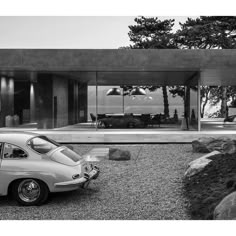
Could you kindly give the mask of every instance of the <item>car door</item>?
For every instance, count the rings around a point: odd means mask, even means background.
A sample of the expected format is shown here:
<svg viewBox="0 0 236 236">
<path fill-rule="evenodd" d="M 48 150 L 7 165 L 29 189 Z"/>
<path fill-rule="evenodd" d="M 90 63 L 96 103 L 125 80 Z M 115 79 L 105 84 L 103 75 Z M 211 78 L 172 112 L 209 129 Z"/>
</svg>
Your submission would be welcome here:
<svg viewBox="0 0 236 236">
<path fill-rule="evenodd" d="M 16 171 L 23 168 L 21 162 L 28 158 L 28 153 L 20 147 L 16 145 L 9 143 L 4 143 L 3 148 L 2 154 L 2 158 L 1 169 L 4 171 Z"/>
<path fill-rule="evenodd" d="M 0 195 L 4 195 L 6 194 L 9 183 L 17 176 L 18 171 L 24 171 L 24 160 L 26 160 L 28 156 L 27 152 L 21 148 L 13 144 L 7 143 L 2 143 L 1 146 L 1 153 L 0 180 Z"/>
<path fill-rule="evenodd" d="M 4 185 L 3 187 L 4 180 L 4 176 L 1 168 L 2 160 L 3 147 L 3 143 L 0 143 L 0 196 L 3 195 L 4 195 Z"/>
</svg>

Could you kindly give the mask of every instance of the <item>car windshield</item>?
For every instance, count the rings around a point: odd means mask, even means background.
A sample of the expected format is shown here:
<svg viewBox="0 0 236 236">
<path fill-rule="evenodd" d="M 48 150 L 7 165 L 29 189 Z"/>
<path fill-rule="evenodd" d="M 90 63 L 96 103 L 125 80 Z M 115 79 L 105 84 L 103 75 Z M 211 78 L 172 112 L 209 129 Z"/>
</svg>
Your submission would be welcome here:
<svg viewBox="0 0 236 236">
<path fill-rule="evenodd" d="M 45 154 L 55 149 L 61 145 L 59 144 L 54 141 L 50 139 L 45 136 L 39 136 L 34 138 L 33 138 L 28 142 L 28 146 L 29 146 L 35 151 L 41 154 Z"/>
</svg>

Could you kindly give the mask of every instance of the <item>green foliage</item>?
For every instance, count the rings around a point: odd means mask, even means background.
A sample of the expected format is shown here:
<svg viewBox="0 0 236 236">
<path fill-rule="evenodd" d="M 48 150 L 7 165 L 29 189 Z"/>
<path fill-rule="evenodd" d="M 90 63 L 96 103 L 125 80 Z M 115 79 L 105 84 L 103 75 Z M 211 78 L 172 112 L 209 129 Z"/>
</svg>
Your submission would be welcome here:
<svg viewBox="0 0 236 236">
<path fill-rule="evenodd" d="M 201 16 L 195 19 L 188 18 L 185 23 L 180 23 L 181 29 L 176 32 L 175 37 L 175 41 L 179 48 L 196 49 L 229 49 L 236 48 L 236 17 L 232 16 Z"/>
<path fill-rule="evenodd" d="M 136 25 L 133 25 L 129 26 L 130 31 L 129 31 L 128 35 L 130 39 L 134 44 L 135 45 L 130 46 L 131 48 L 136 49 L 168 49 L 166 48 L 172 49 L 177 48 L 175 44 L 174 37 L 174 33 L 172 33 L 172 29 L 174 24 L 174 19 L 165 20 L 161 21 L 156 17 L 152 17 L 148 18 L 143 16 L 141 17 L 135 18 Z"/>
<path fill-rule="evenodd" d="M 216 111 L 208 115 L 209 118 L 221 118 L 222 116 L 221 111 L 219 110 Z"/>
<path fill-rule="evenodd" d="M 130 46 L 130 48 L 135 49 L 176 49 L 177 47 L 175 44 L 174 33 L 172 33 L 172 29 L 174 25 L 174 19 L 170 19 L 161 21 L 156 17 L 146 17 L 142 16 L 135 19 L 136 24 L 129 26 L 130 31 L 129 31 L 128 35 L 133 45 Z M 169 117 L 169 106 L 168 99 L 167 86 L 162 86 L 163 93 L 164 109 L 164 113 L 166 117 Z M 156 91 L 160 86 L 148 86 L 144 87 L 152 91 Z"/>
<path fill-rule="evenodd" d="M 184 100 L 185 91 L 185 87 L 183 86 L 169 86 L 169 91 L 172 95 L 174 97 L 179 96 L 183 98 Z"/>
<path fill-rule="evenodd" d="M 173 19 L 161 20 L 156 17 L 146 17 L 142 16 L 134 19 L 135 24 L 128 27 L 130 30 L 128 34 L 130 41 L 134 44 L 127 47 L 123 47 L 120 49 L 232 49 L 236 48 L 236 16 L 201 16 L 195 19 L 188 18 L 186 22 L 180 23 L 181 29 L 176 32 L 172 32 L 175 20 Z M 204 110 L 207 103 L 214 105 L 221 102 L 222 106 L 220 111 L 213 115 L 219 116 L 221 114 L 225 115 L 227 101 L 236 101 L 236 91 L 235 87 L 227 87 L 227 93 L 223 87 L 211 86 L 201 86 L 201 116 L 204 117 Z M 182 97 L 184 100 L 184 86 L 170 86 L 168 88 L 173 97 L 178 96 Z M 141 86 L 142 88 L 154 91 L 162 86 Z M 165 94 L 164 101 L 167 104 L 164 104 L 167 113 L 168 101 Z M 125 94 L 129 94 L 131 87 L 125 89 Z M 196 90 L 196 86 L 190 88 Z"/>
<path fill-rule="evenodd" d="M 236 107 L 236 100 L 232 100 L 231 105 L 232 107 Z"/>
</svg>

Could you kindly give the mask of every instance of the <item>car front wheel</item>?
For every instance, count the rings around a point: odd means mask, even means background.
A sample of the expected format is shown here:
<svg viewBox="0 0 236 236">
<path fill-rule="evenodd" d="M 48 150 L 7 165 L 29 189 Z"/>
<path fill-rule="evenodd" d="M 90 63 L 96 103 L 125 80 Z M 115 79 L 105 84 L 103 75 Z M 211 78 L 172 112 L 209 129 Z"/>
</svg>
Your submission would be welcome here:
<svg viewBox="0 0 236 236">
<path fill-rule="evenodd" d="M 20 204 L 25 206 L 40 205 L 44 203 L 47 200 L 49 192 L 48 188 L 45 183 L 39 180 L 33 179 L 23 179 L 15 182 L 12 187 L 12 194 L 15 200 Z"/>
</svg>

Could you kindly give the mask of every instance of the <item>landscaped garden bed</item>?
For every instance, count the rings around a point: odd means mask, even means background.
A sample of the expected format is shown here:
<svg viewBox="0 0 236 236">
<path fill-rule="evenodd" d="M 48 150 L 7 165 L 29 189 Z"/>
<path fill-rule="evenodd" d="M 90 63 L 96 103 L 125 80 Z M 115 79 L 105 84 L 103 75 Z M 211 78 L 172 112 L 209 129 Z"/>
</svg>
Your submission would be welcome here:
<svg viewBox="0 0 236 236">
<path fill-rule="evenodd" d="M 236 181 L 236 154 L 226 154 L 224 155 L 219 155 L 212 160 L 202 171 L 189 178 L 187 176 L 184 180 L 184 195 L 188 198 L 190 202 L 189 207 L 189 212 L 193 219 L 213 219 L 213 213 L 215 208 L 225 196 L 234 191 L 234 180 Z"/>
<path fill-rule="evenodd" d="M 215 219 L 214 213 L 216 206 L 228 195 L 232 192 L 236 191 L 236 154 L 234 153 L 231 154 L 223 153 L 221 154 L 217 154 L 207 158 L 207 159 L 211 160 L 200 172 L 196 173 L 191 176 L 185 176 L 183 181 L 184 187 L 184 194 L 189 202 L 188 207 L 188 211 L 192 219 L 197 219 L 201 220 L 206 219 Z M 224 212 L 224 219 L 228 219 L 227 214 L 232 213 L 233 202 L 230 207 L 228 205 L 226 209 L 221 208 Z"/>
</svg>

